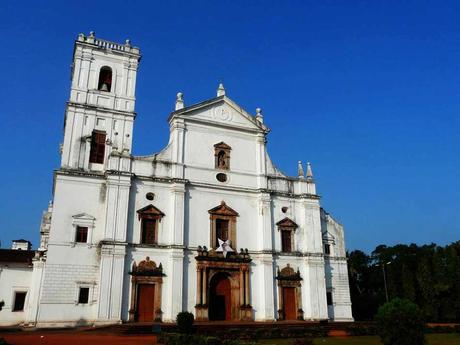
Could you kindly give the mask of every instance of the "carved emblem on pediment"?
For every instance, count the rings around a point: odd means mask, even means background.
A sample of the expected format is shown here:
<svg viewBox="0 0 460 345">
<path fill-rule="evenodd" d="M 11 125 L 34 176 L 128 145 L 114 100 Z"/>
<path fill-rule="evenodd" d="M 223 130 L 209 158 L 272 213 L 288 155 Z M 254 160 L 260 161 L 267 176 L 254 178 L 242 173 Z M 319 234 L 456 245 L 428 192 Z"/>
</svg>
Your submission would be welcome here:
<svg viewBox="0 0 460 345">
<path fill-rule="evenodd" d="M 231 122 L 233 119 L 233 112 L 229 109 L 225 107 L 221 106 L 220 107 L 216 107 L 214 110 L 214 119 L 222 121 L 226 121 Z"/>
<path fill-rule="evenodd" d="M 301 275 L 300 277 L 300 272 L 301 271 L 297 270 L 297 273 L 288 263 L 287 266 L 280 270 L 278 269 L 277 275 L 276 279 L 281 280 L 292 280 L 297 281 L 302 280 Z"/>
<path fill-rule="evenodd" d="M 133 275 L 163 275 L 163 269 L 161 264 L 157 267 L 156 263 L 153 261 L 147 256 L 144 260 L 140 261 L 138 265 L 134 262 L 132 266 L 132 272 L 129 272 Z"/>
</svg>

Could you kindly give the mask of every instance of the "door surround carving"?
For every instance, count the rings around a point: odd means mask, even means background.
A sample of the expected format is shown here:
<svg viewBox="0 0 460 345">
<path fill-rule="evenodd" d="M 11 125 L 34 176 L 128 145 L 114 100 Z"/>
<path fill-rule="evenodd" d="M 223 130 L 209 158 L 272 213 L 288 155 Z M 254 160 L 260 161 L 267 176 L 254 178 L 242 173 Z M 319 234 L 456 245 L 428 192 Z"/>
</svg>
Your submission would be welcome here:
<svg viewBox="0 0 460 345">
<path fill-rule="evenodd" d="M 278 320 L 286 320 L 286 312 L 284 304 L 284 288 L 295 288 L 295 302 L 296 316 L 297 320 L 304 320 L 304 313 L 302 309 L 301 298 L 301 283 L 302 279 L 300 275 L 300 271 L 295 272 L 293 268 L 287 263 L 287 266 L 280 270 L 279 267 L 276 278 L 278 282 L 278 299 L 279 303 L 278 316 Z"/>
<path fill-rule="evenodd" d="M 215 275 L 226 274 L 230 282 L 231 296 L 231 321 L 249 321 L 253 320 L 253 310 L 250 301 L 250 264 L 252 260 L 247 251 L 242 250 L 239 254 L 234 252 L 228 253 L 225 258 L 222 253 L 213 250 L 208 251 L 206 247 L 199 246 L 198 251 L 198 255 L 195 257 L 197 265 L 197 278 L 196 301 L 195 309 L 197 321 L 209 321 L 209 313 L 210 283 Z"/>
<path fill-rule="evenodd" d="M 132 286 L 129 316 L 129 321 L 134 322 L 138 320 L 138 300 L 139 286 L 142 284 L 154 284 L 154 309 L 153 313 L 154 317 L 154 321 L 161 322 L 162 320 L 161 300 L 163 277 L 163 269 L 161 264 L 157 267 L 156 263 L 147 256 L 146 259 L 141 261 L 138 266 L 134 261 L 130 275 L 132 276 L 131 281 Z"/>
</svg>

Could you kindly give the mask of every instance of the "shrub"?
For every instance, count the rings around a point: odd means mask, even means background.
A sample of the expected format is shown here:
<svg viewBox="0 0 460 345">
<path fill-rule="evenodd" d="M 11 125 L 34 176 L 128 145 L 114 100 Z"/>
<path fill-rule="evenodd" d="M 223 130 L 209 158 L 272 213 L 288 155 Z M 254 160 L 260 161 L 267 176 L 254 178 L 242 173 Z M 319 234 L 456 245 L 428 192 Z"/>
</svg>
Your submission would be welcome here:
<svg viewBox="0 0 460 345">
<path fill-rule="evenodd" d="M 313 340 L 309 338 L 305 338 L 303 339 L 295 339 L 292 343 L 292 345 L 313 345 Z"/>
<path fill-rule="evenodd" d="M 177 314 L 176 320 L 179 332 L 182 333 L 188 334 L 192 334 L 193 332 L 194 315 L 192 313 L 188 312 L 184 311 L 186 312 L 181 312 Z"/>
<path fill-rule="evenodd" d="M 254 339 L 261 339 L 265 337 L 266 337 L 266 336 L 267 331 L 266 330 L 262 328 L 259 328 L 254 331 Z"/>
<path fill-rule="evenodd" d="M 222 342 L 219 338 L 215 337 L 206 337 L 206 345 L 221 345 L 222 343 Z"/>
<path fill-rule="evenodd" d="M 369 325 L 353 324 L 348 327 L 347 328 L 347 332 L 352 336 L 361 336 L 376 335 L 377 333 L 377 328 L 373 325 Z"/>
<path fill-rule="evenodd" d="M 407 300 L 397 298 L 379 308 L 376 318 L 378 329 L 377 331 L 384 345 L 425 345 L 425 337 L 424 332 L 425 324 L 418 306 Z"/>
<path fill-rule="evenodd" d="M 162 344 L 167 345 L 222 345 L 219 339 L 211 337 L 206 337 L 197 335 L 185 334 L 168 334 L 162 336 L 159 340 Z"/>
<path fill-rule="evenodd" d="M 281 329 L 276 327 L 272 328 L 271 328 L 268 333 L 268 337 L 271 338 L 280 338 L 281 334 Z"/>
</svg>

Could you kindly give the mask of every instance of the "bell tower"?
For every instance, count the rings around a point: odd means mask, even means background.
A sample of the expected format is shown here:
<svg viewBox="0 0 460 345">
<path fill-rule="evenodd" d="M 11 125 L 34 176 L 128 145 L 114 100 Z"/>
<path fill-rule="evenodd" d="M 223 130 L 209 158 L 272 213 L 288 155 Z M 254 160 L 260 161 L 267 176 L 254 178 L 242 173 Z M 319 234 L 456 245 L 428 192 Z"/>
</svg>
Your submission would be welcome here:
<svg viewBox="0 0 460 345">
<path fill-rule="evenodd" d="M 93 171 L 103 171 L 114 168 L 109 166 L 109 155 L 129 156 L 131 152 L 133 124 L 135 116 L 135 92 L 137 69 L 141 57 L 139 48 L 131 46 L 129 39 L 123 44 L 112 42 L 96 38 L 93 31 L 87 36 L 79 34 L 74 46 L 73 61 L 71 71 L 71 87 L 70 98 L 66 107 L 64 138 L 61 148 L 61 168 L 74 170 Z"/>
</svg>

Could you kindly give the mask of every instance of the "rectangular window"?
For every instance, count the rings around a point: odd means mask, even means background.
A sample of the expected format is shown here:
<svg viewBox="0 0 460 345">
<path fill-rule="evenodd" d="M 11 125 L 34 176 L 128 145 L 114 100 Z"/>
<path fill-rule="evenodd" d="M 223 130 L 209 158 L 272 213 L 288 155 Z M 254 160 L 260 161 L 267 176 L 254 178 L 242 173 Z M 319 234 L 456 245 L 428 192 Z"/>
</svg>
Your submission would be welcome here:
<svg viewBox="0 0 460 345">
<path fill-rule="evenodd" d="M 330 244 L 325 244 L 324 247 L 324 251 L 326 255 L 330 255 Z"/>
<path fill-rule="evenodd" d="M 87 287 L 80 287 L 79 291 L 78 302 L 80 304 L 87 304 L 89 301 L 89 288 Z"/>
<path fill-rule="evenodd" d="M 23 311 L 24 309 L 25 301 L 27 292 L 17 292 L 15 293 L 14 302 L 13 311 Z"/>
<path fill-rule="evenodd" d="M 327 300 L 327 305 L 333 305 L 333 303 L 332 292 L 327 292 L 327 296 L 326 294 Z"/>
<path fill-rule="evenodd" d="M 89 159 L 90 163 L 103 163 L 104 161 L 105 149 L 106 133 L 105 132 L 97 131 L 93 131 L 91 141 L 90 157 Z"/>
<path fill-rule="evenodd" d="M 290 252 L 292 251 L 291 240 L 291 231 L 282 230 L 281 232 L 282 242 L 282 252 Z"/>
<path fill-rule="evenodd" d="M 156 220 L 152 219 L 143 219 L 142 222 L 142 234 L 141 243 L 144 244 L 156 244 L 157 242 L 155 231 L 156 229 Z"/>
<path fill-rule="evenodd" d="M 76 235 L 75 242 L 80 243 L 85 243 L 87 242 L 88 228 L 88 227 L 77 226 L 76 229 Z"/>
<path fill-rule="evenodd" d="M 228 240 L 229 228 L 229 221 L 224 219 L 216 219 L 216 224 L 215 222 L 216 228 L 216 247 L 219 247 L 218 239 L 219 239 L 223 241 L 227 241 Z"/>
</svg>

